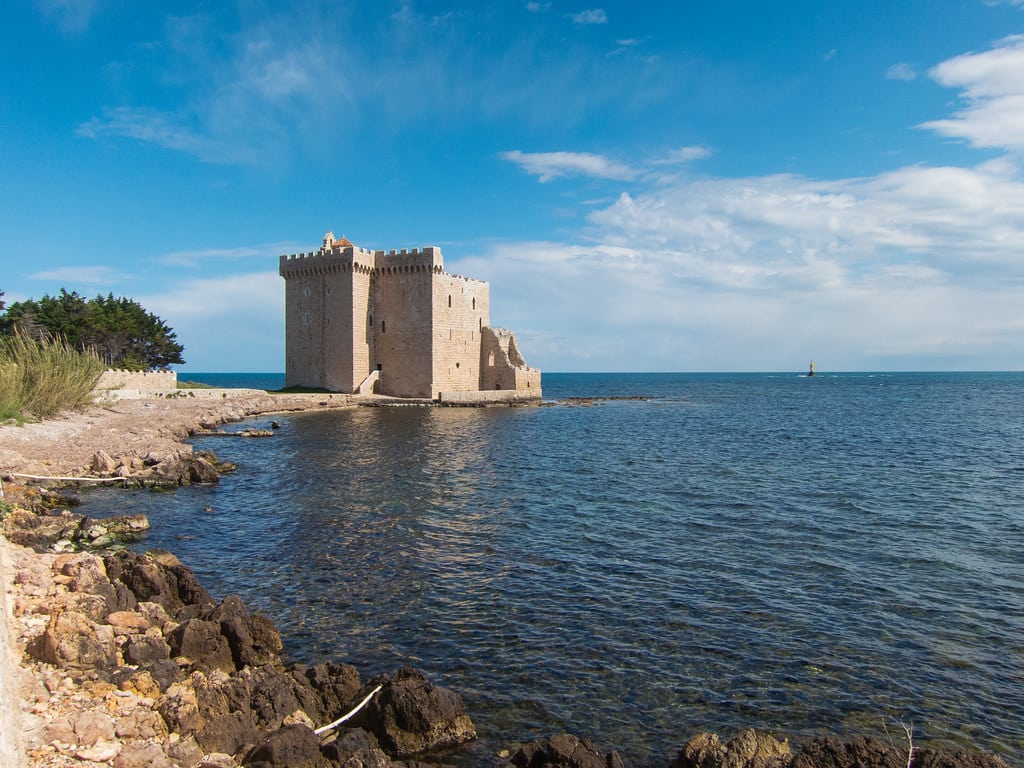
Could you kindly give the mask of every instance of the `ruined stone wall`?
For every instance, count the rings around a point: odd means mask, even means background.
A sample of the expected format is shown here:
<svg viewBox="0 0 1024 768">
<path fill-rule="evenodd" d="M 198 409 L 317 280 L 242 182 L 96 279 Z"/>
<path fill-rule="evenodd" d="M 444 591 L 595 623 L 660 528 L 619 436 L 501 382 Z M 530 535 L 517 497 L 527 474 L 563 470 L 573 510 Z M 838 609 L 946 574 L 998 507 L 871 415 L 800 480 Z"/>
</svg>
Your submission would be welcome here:
<svg viewBox="0 0 1024 768">
<path fill-rule="evenodd" d="M 541 373 L 538 369 L 529 367 L 518 350 L 513 333 L 505 329 L 484 327 L 482 334 L 482 340 L 480 348 L 480 363 L 481 369 L 480 390 L 513 390 L 527 393 L 531 397 L 541 398 Z"/>
<path fill-rule="evenodd" d="M 174 390 L 177 386 L 177 374 L 173 371 L 134 371 L 115 369 L 108 369 L 101 374 L 95 388 L 97 390 L 122 389 L 145 390 Z"/>
<path fill-rule="evenodd" d="M 437 398 L 441 391 L 464 391 L 480 389 L 480 357 L 481 329 L 489 325 L 489 287 L 486 282 L 444 273 L 434 275 L 432 296 L 434 308 L 432 323 L 433 345 L 433 397 Z"/>
</svg>

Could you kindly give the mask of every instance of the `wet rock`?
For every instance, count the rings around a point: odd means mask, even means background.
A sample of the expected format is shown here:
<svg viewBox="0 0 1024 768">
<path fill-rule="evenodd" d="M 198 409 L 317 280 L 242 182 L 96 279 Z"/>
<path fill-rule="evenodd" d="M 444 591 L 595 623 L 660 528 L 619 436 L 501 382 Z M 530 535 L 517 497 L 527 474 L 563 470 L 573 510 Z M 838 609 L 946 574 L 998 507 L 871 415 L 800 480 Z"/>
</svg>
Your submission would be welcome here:
<svg viewBox="0 0 1024 768">
<path fill-rule="evenodd" d="M 582 739 L 565 734 L 552 736 L 546 742 L 536 741 L 522 746 L 511 759 L 512 764 L 519 768 L 623 768 L 621 758 L 615 750 L 606 754 L 600 753 L 589 739 Z"/>
<path fill-rule="evenodd" d="M 472 722 L 466 714 L 461 697 L 455 692 L 432 685 L 420 671 L 404 667 L 392 676 L 385 676 L 366 685 L 366 693 L 380 683 L 384 687 L 350 723 L 355 727 L 361 727 L 375 735 L 383 749 L 391 756 L 401 758 L 430 750 L 458 745 L 476 738 L 476 732 Z"/>
<path fill-rule="evenodd" d="M 289 725 L 274 731 L 267 735 L 255 749 L 244 759 L 243 764 L 255 768 L 330 768 L 331 764 L 321 752 L 318 739 L 312 730 L 302 725 Z"/>
<path fill-rule="evenodd" d="M 45 631 L 29 644 L 26 650 L 34 658 L 63 668 L 104 670 L 115 666 L 116 658 L 112 631 L 108 640 L 87 616 L 73 611 L 62 611 L 52 615 Z"/>
<path fill-rule="evenodd" d="M 71 539 L 75 541 L 97 549 L 114 542 L 127 541 L 134 541 L 150 528 L 148 518 L 144 515 L 139 515 L 114 516 L 109 518 L 99 519 L 85 518 Z"/>
<path fill-rule="evenodd" d="M 868 765 L 879 768 L 906 768 L 907 762 L 906 751 L 901 752 L 892 745 L 864 737 L 860 737 L 848 740 L 841 740 L 833 738 L 816 739 L 805 746 L 792 762 L 793 768 L 857 768 Z"/>
<path fill-rule="evenodd" d="M 846 740 L 827 737 L 816 739 L 808 744 L 791 762 L 791 768 L 862 768 L 867 765 L 873 768 L 904 768 L 908 765 L 907 754 L 908 746 L 897 746 L 866 737 L 857 737 Z M 913 768 L 1009 768 L 1008 764 L 996 755 L 984 753 L 948 752 L 914 748 Z"/>
<path fill-rule="evenodd" d="M 227 639 L 221 634 L 219 623 L 195 618 L 185 621 L 167 635 L 167 641 L 174 656 L 188 658 L 193 668 L 203 671 L 220 670 L 226 672 L 235 672 L 235 665 Z"/>
<path fill-rule="evenodd" d="M 189 469 L 189 478 L 193 483 L 206 484 L 211 484 L 219 482 L 220 476 L 219 472 L 213 464 L 205 458 L 201 456 L 197 456 L 192 459 Z"/>
<path fill-rule="evenodd" d="M 913 768 L 1010 768 L 1008 763 L 996 755 L 989 753 L 969 753 L 964 751 L 946 752 L 915 748 Z"/>
</svg>

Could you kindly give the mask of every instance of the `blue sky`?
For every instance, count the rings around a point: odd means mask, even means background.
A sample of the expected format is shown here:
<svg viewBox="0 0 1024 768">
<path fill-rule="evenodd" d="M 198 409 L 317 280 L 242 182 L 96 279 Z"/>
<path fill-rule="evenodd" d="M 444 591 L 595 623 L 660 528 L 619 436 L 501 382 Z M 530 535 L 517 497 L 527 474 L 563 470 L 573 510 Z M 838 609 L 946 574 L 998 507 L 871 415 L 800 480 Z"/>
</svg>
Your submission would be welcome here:
<svg viewBox="0 0 1024 768">
<path fill-rule="evenodd" d="M 66 290 L 131 296 L 169 322 L 186 348 L 186 371 L 277 371 L 283 369 L 283 282 L 277 275 L 278 254 L 315 249 L 328 228 L 369 249 L 441 245 L 449 271 L 491 281 L 491 323 L 513 329 L 529 363 L 552 371 L 801 370 L 812 357 L 822 370 L 1024 370 L 1024 0 L 859 0 L 855 2 L 520 2 L 115 2 L 111 0 L 8 0 L 0 11 L 0 287 L 8 302 Z"/>
</svg>

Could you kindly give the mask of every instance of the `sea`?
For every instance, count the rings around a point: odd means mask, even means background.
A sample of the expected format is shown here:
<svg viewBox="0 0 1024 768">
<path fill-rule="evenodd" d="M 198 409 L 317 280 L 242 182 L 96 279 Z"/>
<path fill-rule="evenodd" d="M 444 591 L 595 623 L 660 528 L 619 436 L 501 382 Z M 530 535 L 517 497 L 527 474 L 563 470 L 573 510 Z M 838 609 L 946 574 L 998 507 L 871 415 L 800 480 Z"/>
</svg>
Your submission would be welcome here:
<svg viewBox="0 0 1024 768">
<path fill-rule="evenodd" d="M 1006 373 L 544 374 L 542 407 L 496 408 L 391 407 L 259 417 L 256 426 L 281 425 L 270 439 L 195 439 L 195 446 L 239 465 L 218 484 L 168 492 L 95 490 L 85 494 L 82 511 L 96 516 L 145 512 L 153 527 L 137 547 L 169 549 L 191 566 L 216 599 L 234 593 L 277 622 L 289 660 L 311 664 L 335 659 L 356 665 L 365 678 L 409 665 L 461 694 L 481 737 L 456 762 L 479 766 L 508 744 L 565 732 L 589 736 L 600 750 L 618 749 L 628 766 L 663 766 L 698 732 L 712 730 L 726 738 L 749 726 L 795 737 L 865 734 L 906 746 L 905 725 L 917 746 L 994 750 L 1013 764 L 1024 764 L 1024 373 Z M 223 386 L 278 388 L 281 374 L 180 374 L 180 378 Z"/>
</svg>

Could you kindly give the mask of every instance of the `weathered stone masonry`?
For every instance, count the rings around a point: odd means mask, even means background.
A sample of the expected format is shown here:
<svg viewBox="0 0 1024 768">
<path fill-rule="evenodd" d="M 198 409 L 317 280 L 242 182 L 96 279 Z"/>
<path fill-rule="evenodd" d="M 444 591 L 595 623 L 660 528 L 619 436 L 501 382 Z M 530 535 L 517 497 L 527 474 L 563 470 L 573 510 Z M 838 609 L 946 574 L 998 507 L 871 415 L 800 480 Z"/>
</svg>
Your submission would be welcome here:
<svg viewBox="0 0 1024 768">
<path fill-rule="evenodd" d="M 318 252 L 280 256 L 280 273 L 286 283 L 286 386 L 322 387 L 336 392 L 363 392 L 455 402 L 469 402 L 462 392 L 492 392 L 495 400 L 537 399 L 541 396 L 540 370 L 527 366 L 509 330 L 490 328 L 488 283 L 445 272 L 440 248 L 367 251 L 328 231 Z"/>
</svg>

